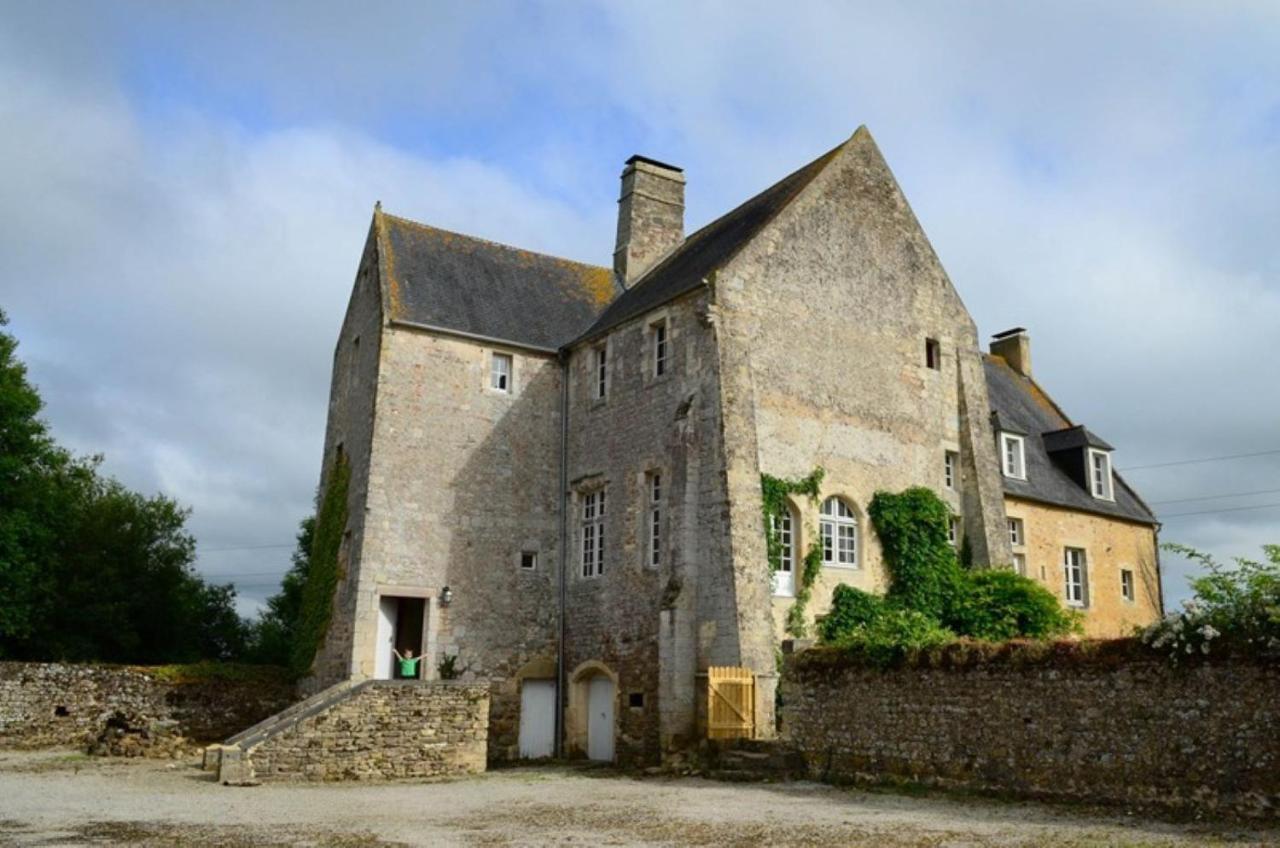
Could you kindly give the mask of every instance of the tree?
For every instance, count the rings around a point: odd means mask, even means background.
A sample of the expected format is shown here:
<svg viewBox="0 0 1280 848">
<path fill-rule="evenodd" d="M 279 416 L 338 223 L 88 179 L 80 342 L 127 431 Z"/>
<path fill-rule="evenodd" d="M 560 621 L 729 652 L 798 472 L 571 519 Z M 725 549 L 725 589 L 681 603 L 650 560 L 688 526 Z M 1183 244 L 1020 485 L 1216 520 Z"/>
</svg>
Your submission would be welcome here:
<svg viewBox="0 0 1280 848">
<path fill-rule="evenodd" d="M 251 645 L 247 656 L 255 662 L 288 667 L 297 640 L 302 608 L 304 587 L 310 568 L 310 554 L 314 536 L 315 516 L 309 516 L 300 523 L 290 569 L 283 577 L 280 591 L 267 600 L 267 608 L 252 626 Z"/>
</svg>

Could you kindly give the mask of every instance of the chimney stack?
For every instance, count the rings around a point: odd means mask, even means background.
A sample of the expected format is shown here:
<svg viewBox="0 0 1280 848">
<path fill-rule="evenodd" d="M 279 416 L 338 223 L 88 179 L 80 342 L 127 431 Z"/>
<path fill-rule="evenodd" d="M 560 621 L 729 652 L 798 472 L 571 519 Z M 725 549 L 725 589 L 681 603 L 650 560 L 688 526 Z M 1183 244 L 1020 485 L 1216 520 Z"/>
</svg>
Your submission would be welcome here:
<svg viewBox="0 0 1280 848">
<path fill-rule="evenodd" d="M 682 169 L 635 154 L 627 160 L 622 174 L 616 246 L 614 256 L 614 270 L 627 288 L 660 259 L 684 241 L 684 175 Z"/>
<path fill-rule="evenodd" d="M 1002 358 L 1016 371 L 1029 379 L 1032 375 L 1031 368 L 1030 339 L 1025 328 L 1016 327 L 994 335 L 990 347 L 991 354 Z"/>
</svg>

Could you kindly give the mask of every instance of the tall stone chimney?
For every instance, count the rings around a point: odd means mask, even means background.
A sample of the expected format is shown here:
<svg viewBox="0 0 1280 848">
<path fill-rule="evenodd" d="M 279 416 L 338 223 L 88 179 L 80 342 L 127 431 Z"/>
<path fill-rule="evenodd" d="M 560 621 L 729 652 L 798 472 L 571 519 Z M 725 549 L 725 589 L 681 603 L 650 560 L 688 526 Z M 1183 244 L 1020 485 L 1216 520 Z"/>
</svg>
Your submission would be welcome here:
<svg viewBox="0 0 1280 848">
<path fill-rule="evenodd" d="M 1002 357 L 1014 370 L 1029 378 L 1032 376 L 1031 365 L 1030 338 L 1025 328 L 1017 327 L 994 335 L 990 347 L 991 354 Z"/>
<path fill-rule="evenodd" d="M 627 160 L 622 174 L 616 246 L 614 254 L 614 270 L 627 288 L 660 259 L 684 241 L 684 195 L 685 179 L 682 169 L 635 154 Z"/>
</svg>

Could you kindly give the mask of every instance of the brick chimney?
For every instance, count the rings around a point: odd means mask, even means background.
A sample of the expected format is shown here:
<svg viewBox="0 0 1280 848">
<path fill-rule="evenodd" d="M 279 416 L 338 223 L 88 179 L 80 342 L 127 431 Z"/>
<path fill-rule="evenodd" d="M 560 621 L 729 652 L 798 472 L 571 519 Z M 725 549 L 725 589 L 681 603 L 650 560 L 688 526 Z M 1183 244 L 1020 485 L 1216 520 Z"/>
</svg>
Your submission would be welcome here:
<svg viewBox="0 0 1280 848">
<path fill-rule="evenodd" d="M 636 155 L 628 159 L 622 172 L 616 246 L 614 256 L 614 269 L 626 287 L 630 287 L 643 273 L 684 240 L 684 195 L 685 179 L 682 169 Z"/>
<path fill-rule="evenodd" d="M 1016 327 L 994 335 L 990 347 L 991 354 L 1002 357 L 1015 371 L 1029 378 L 1032 376 L 1031 369 L 1030 339 L 1025 328 Z"/>
</svg>

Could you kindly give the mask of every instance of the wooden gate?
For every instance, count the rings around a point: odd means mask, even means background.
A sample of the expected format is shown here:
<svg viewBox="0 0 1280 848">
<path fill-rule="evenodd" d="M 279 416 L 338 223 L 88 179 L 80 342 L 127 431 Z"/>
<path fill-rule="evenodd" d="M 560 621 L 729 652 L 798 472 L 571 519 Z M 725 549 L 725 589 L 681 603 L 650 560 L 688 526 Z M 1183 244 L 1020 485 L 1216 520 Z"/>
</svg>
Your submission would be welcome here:
<svg viewBox="0 0 1280 848">
<path fill-rule="evenodd" d="M 709 739 L 753 738 L 755 729 L 755 680 L 751 669 L 736 667 L 709 667 L 708 672 L 708 684 L 707 735 Z"/>
</svg>

